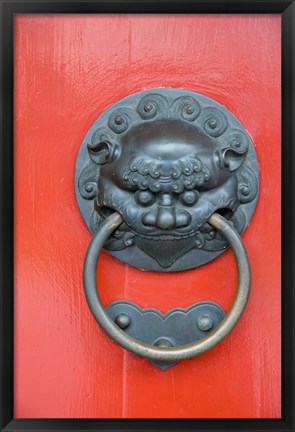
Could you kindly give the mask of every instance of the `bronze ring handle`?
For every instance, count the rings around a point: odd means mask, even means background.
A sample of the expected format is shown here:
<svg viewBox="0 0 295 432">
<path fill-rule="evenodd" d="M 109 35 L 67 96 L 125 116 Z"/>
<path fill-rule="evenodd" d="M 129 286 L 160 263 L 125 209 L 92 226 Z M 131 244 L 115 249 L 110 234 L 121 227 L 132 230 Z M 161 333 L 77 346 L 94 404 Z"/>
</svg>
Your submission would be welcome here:
<svg viewBox="0 0 295 432">
<path fill-rule="evenodd" d="M 90 243 L 85 259 L 83 276 L 85 293 L 88 304 L 94 317 L 98 323 L 110 338 L 126 349 L 140 356 L 156 361 L 177 361 L 194 357 L 212 348 L 225 338 L 238 322 L 246 306 L 250 290 L 251 275 L 249 263 L 246 250 L 240 237 L 236 231 L 226 219 L 216 213 L 212 214 L 208 221 L 231 245 L 236 260 L 238 271 L 238 285 L 236 295 L 233 303 L 229 312 L 218 326 L 207 336 L 194 343 L 176 347 L 158 347 L 144 343 L 134 338 L 127 334 L 115 324 L 103 307 L 98 293 L 96 281 L 96 271 L 98 259 L 105 242 L 111 234 L 124 221 L 119 213 L 112 213 L 101 225 Z"/>
</svg>

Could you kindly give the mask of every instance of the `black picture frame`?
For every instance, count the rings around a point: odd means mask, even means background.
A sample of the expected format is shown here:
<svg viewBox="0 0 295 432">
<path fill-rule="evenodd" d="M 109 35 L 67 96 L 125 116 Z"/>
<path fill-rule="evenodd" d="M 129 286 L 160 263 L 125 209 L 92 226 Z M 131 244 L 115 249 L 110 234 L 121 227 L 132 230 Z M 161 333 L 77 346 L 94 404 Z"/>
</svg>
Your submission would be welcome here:
<svg viewBox="0 0 295 432">
<path fill-rule="evenodd" d="M 294 237 L 293 222 L 295 165 L 294 154 L 294 90 L 295 86 L 294 65 L 294 44 L 295 6 L 292 0 L 225 0 L 185 0 L 156 0 L 142 1 L 136 0 L 84 1 L 36 0 L 28 1 L 0 0 L 1 24 L 1 107 L 1 144 L 0 151 L 1 175 L 0 190 L 1 204 L 0 233 L 1 315 L 0 366 L 1 370 L 0 383 L 0 427 L 4 432 L 21 431 L 132 431 L 241 431 L 295 431 L 294 420 L 295 407 L 294 400 L 294 303 L 293 299 L 294 277 Z M 261 14 L 278 13 L 282 15 L 282 182 L 282 243 L 282 366 L 282 419 L 13 419 L 13 381 L 13 341 L 14 325 L 13 306 L 14 302 L 13 285 L 14 266 L 13 261 L 13 122 L 13 20 L 14 14 L 35 14 L 37 13 L 47 14 L 54 13 L 80 14 L 87 13 L 238 13 L 257 13 Z"/>
</svg>

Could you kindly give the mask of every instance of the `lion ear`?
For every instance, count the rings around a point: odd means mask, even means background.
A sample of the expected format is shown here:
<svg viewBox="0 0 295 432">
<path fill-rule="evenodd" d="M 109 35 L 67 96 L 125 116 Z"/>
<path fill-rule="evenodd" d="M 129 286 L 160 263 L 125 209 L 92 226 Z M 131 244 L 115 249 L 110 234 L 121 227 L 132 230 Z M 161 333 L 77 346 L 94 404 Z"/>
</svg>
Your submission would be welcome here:
<svg viewBox="0 0 295 432">
<path fill-rule="evenodd" d="M 94 144 L 88 144 L 87 146 L 89 154 L 91 160 L 97 164 L 102 165 L 109 163 L 114 159 L 115 153 L 115 144 L 107 140 L 102 140 Z"/>
<path fill-rule="evenodd" d="M 245 155 L 243 154 L 238 153 L 233 150 L 229 148 L 230 149 L 225 149 L 222 153 L 222 158 L 224 165 L 228 168 L 230 172 L 232 172 L 236 170 L 240 167 L 243 162 L 245 158 Z"/>
</svg>

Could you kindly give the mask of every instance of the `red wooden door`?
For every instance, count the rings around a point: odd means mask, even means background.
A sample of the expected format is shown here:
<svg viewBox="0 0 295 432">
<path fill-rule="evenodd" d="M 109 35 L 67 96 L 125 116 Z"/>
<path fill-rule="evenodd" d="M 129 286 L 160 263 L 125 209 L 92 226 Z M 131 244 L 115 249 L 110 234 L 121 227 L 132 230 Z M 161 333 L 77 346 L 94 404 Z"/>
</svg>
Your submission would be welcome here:
<svg viewBox="0 0 295 432">
<path fill-rule="evenodd" d="M 201 417 L 267 418 L 280 417 L 280 107 L 280 15 L 20 15 L 15 18 L 15 347 L 15 417 Z M 251 262 L 253 278 L 249 304 L 239 324 L 225 340 L 212 350 L 196 358 L 182 362 L 164 372 L 142 359 L 136 357 L 109 340 L 93 319 L 84 296 L 82 282 L 83 261 L 91 236 L 80 214 L 75 197 L 74 182 L 75 163 L 82 140 L 92 123 L 109 106 L 129 94 L 156 87 L 173 87 L 189 89 L 213 98 L 224 105 L 238 117 L 253 138 L 260 167 L 260 194 L 256 211 L 243 237 Z M 128 299 L 144 307 L 155 307 L 164 312 L 174 307 L 186 307 L 200 300 L 215 300 L 227 311 L 233 301 L 237 277 L 232 252 L 228 251 L 204 267 L 184 272 L 165 274 L 142 271 L 118 261 L 104 252 L 99 262 L 98 275 L 102 297 L 105 305 L 117 299 Z"/>
</svg>

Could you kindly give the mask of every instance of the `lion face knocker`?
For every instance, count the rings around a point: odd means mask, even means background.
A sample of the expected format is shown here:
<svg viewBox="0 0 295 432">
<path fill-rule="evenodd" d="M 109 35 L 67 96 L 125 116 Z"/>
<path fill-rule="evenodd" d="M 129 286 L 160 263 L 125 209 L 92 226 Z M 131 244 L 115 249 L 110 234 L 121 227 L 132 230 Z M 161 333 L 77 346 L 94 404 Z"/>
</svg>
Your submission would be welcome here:
<svg viewBox="0 0 295 432">
<path fill-rule="evenodd" d="M 239 121 L 224 107 L 208 97 L 186 90 L 162 88 L 138 93 L 127 97 L 115 104 L 101 115 L 91 128 L 84 140 L 78 157 L 76 171 L 76 193 L 81 212 L 91 232 L 95 233 L 103 220 L 113 212 L 118 212 L 124 220 L 105 245 L 106 250 L 119 259 L 140 268 L 161 271 L 177 271 L 195 267 L 212 260 L 226 249 L 227 243 L 208 223 L 208 218 L 215 212 L 219 212 L 231 222 L 239 233 L 244 231 L 255 208 L 258 190 L 258 167 L 255 151 L 250 137 Z"/>
</svg>

